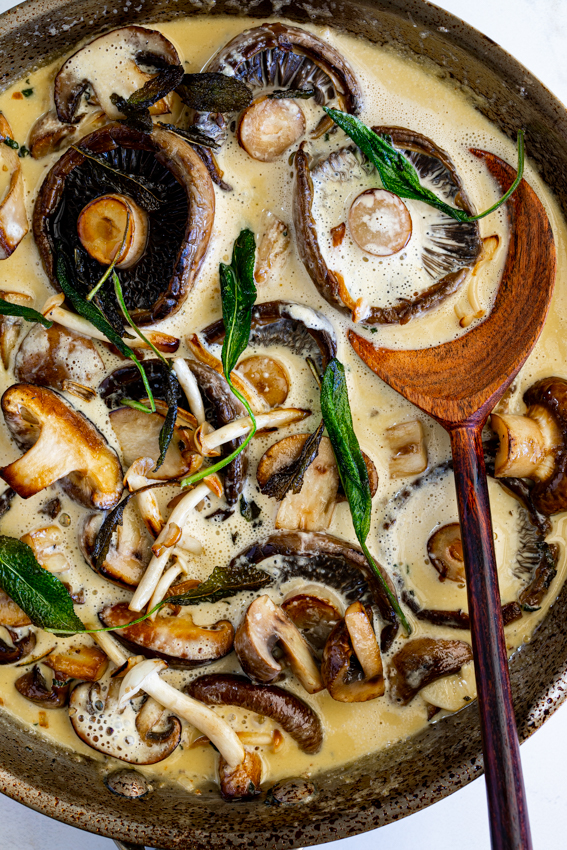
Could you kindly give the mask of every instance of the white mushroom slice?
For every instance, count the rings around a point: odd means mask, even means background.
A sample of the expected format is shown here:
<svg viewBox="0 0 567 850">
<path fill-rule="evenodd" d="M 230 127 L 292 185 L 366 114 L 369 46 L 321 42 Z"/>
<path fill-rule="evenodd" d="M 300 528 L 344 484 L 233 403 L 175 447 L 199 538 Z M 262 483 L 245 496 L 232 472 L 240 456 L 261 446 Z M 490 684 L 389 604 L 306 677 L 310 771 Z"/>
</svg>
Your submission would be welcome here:
<svg viewBox="0 0 567 850">
<path fill-rule="evenodd" d="M 464 707 L 476 698 L 476 685 L 473 661 L 463 666 L 458 673 L 440 679 L 424 687 L 420 693 L 425 701 L 439 708 L 453 712 Z"/>
<path fill-rule="evenodd" d="M 152 489 L 136 494 L 136 500 L 140 513 L 149 532 L 154 538 L 158 536 L 164 526 L 164 522 L 156 495 Z M 131 464 L 124 478 L 124 485 L 128 487 L 130 492 L 135 492 L 152 483 L 146 476 L 154 470 L 156 461 L 149 457 L 140 457 Z"/>
<path fill-rule="evenodd" d="M 70 496 L 81 504 L 100 510 L 108 510 L 116 506 L 122 492 L 122 472 L 117 455 L 108 445 L 104 437 L 87 418 L 52 390 L 27 384 L 16 384 L 9 388 L 2 397 L 1 404 L 6 423 L 18 445 L 27 451 L 22 457 L 0 470 L 0 476 L 23 498 L 29 498 L 57 481 Z"/>
<path fill-rule="evenodd" d="M 349 606 L 345 614 L 345 624 L 354 650 L 366 678 L 370 679 L 383 675 L 383 667 L 380 652 L 375 633 L 368 615 L 360 601 L 356 601 Z"/>
<path fill-rule="evenodd" d="M 252 427 L 252 419 L 247 416 L 233 421 L 222 427 L 208 434 L 202 435 L 197 445 L 200 452 L 205 455 L 222 445 L 248 433 Z M 310 411 L 297 408 L 279 408 L 268 413 L 256 415 L 257 432 L 264 429 L 280 428 L 298 422 L 311 415 Z"/>
<path fill-rule="evenodd" d="M 95 542 L 102 523 L 101 514 L 93 514 L 85 518 L 79 537 L 82 552 L 89 564 L 105 579 L 121 587 L 131 589 L 138 584 L 150 559 L 152 554 L 148 537 L 132 506 L 128 505 L 124 511 L 122 524 L 118 526 L 112 537 L 108 551 L 102 563 L 96 566 L 92 558 Z"/>
<path fill-rule="evenodd" d="M 171 551 L 167 547 L 164 552 L 157 557 L 154 555 L 135 592 L 129 606 L 131 611 L 141 611 L 153 594 L 171 555 Z M 203 482 L 185 495 L 174 508 L 167 524 L 175 523 L 179 528 L 183 528 L 189 514 L 205 497 L 209 491 L 209 486 Z M 168 536 L 168 525 L 166 525 L 156 540 L 156 544 L 161 544 Z"/>
<path fill-rule="evenodd" d="M 297 142 L 305 132 L 306 125 L 304 112 L 294 99 L 279 99 L 261 98 L 245 110 L 240 120 L 238 131 L 238 140 L 240 144 L 252 158 L 264 162 L 271 162 L 284 153 L 289 147 Z"/>
<path fill-rule="evenodd" d="M 92 637 L 99 645 L 108 657 L 117 667 L 121 667 L 128 660 L 128 653 L 117 643 L 116 639 L 107 632 L 93 632 Z M 95 629 L 101 626 L 97 623 L 87 627 Z"/>
<path fill-rule="evenodd" d="M 288 492 L 279 506 L 275 523 L 276 529 L 284 529 L 310 531 L 323 531 L 329 528 L 337 499 L 340 479 L 331 442 L 328 437 L 323 437 L 317 455 L 304 474 L 303 484 L 299 493 Z"/>
<path fill-rule="evenodd" d="M 114 260 L 117 269 L 128 269 L 139 261 L 145 251 L 148 234 L 148 215 L 132 199 L 124 195 L 114 193 L 93 198 L 81 211 L 77 220 L 77 232 L 80 240 L 87 253 L 101 264 L 109 266 Z"/>
<path fill-rule="evenodd" d="M 379 257 L 390 256 L 397 253 L 406 246 L 412 236 L 412 221 L 407 207 L 398 196 L 384 189 L 374 188 L 361 193 L 351 205 L 348 218 L 349 228 L 352 238 L 363 251 Z"/>
<path fill-rule="evenodd" d="M 187 436 L 185 431 L 175 426 L 174 434 L 162 465 L 154 471 L 160 453 L 159 444 L 159 436 L 165 417 L 160 413 L 146 413 L 126 406 L 109 412 L 110 422 L 119 442 L 125 464 L 130 468 L 139 458 L 151 458 L 154 466 L 146 471 L 145 476 L 153 480 L 166 480 L 180 477 L 186 474 L 191 467 L 192 458 L 191 453 L 192 442 Z"/>
<path fill-rule="evenodd" d="M 153 76 L 141 69 L 140 64 L 151 67 L 153 55 L 161 64 L 180 65 L 180 58 L 172 44 L 158 31 L 136 26 L 131 26 L 114 30 L 94 40 L 72 55 L 62 66 L 55 79 L 54 98 L 58 116 L 62 122 L 77 123 L 76 112 L 81 96 L 88 88 L 92 90 L 99 104 L 109 118 L 114 119 L 121 117 L 121 113 L 111 101 L 111 95 L 115 93 L 126 99 L 145 84 Z M 162 99 L 151 108 L 153 114 L 162 114 L 170 109 Z"/>
<path fill-rule="evenodd" d="M 196 418 L 198 426 L 205 422 L 205 413 L 204 406 L 199 386 L 195 377 L 187 365 L 186 361 L 182 358 L 175 358 L 171 363 L 178 381 L 188 401 L 190 410 Z"/>
<path fill-rule="evenodd" d="M 107 655 L 97 647 L 82 645 L 57 647 L 43 662 L 54 671 L 56 680 L 78 679 L 84 681 L 98 681 L 102 676 L 107 668 L 108 660 Z"/>
<path fill-rule="evenodd" d="M 32 126 L 27 143 L 31 156 L 36 160 L 59 150 L 64 142 L 71 142 L 71 136 L 78 134 L 79 125 L 60 122 L 54 109 L 40 116 Z"/>
<path fill-rule="evenodd" d="M 184 561 L 176 557 L 176 563 L 165 571 L 158 583 L 148 605 L 148 609 L 151 610 L 160 602 L 165 598 L 170 588 L 178 577 L 185 571 Z M 149 619 L 155 620 L 159 612 L 156 609 Z"/>
<path fill-rule="evenodd" d="M 105 365 L 94 344 L 90 339 L 56 324 L 47 329 L 38 324 L 34 324 L 23 339 L 16 354 L 14 365 L 14 375 L 18 381 L 60 390 L 80 386 L 86 389 L 96 387 L 104 375 Z"/>
<path fill-rule="evenodd" d="M 389 465 L 390 477 L 395 478 L 419 474 L 427 468 L 428 461 L 426 444 L 421 420 L 412 420 L 407 422 L 399 423 L 385 430 L 385 437 L 392 453 Z"/>
<path fill-rule="evenodd" d="M 40 565 L 50 572 L 55 573 L 60 573 L 69 569 L 70 565 L 67 559 L 61 550 L 63 539 L 63 533 L 60 527 L 55 525 L 43 527 L 27 533 L 21 537 L 21 541 L 29 545 Z"/>
<path fill-rule="evenodd" d="M 5 138 L 13 139 L 12 131 L 9 124 L 0 112 L 0 165 L 10 173 L 10 179 L 7 191 L 0 203 L 0 260 L 6 259 L 12 254 L 28 231 L 29 227 L 25 204 L 25 193 L 24 182 L 21 170 L 21 161 L 15 150 L 4 144 Z"/>
<path fill-rule="evenodd" d="M 9 369 L 11 353 L 15 347 L 19 336 L 23 321 L 20 317 L 4 315 L 0 316 L 0 355 L 5 369 Z M 0 290 L 0 298 L 11 303 L 21 306 L 32 307 L 34 299 L 27 294 Z"/>
<path fill-rule="evenodd" d="M 168 667 L 165 661 L 154 659 L 147 659 L 133 667 L 122 680 L 119 701 L 120 706 L 126 706 L 142 689 L 159 703 L 185 719 L 208 737 L 221 754 L 230 767 L 234 768 L 244 760 L 245 756 L 244 748 L 237 735 L 226 722 L 202 703 L 182 693 L 163 680 L 159 674 Z"/>
<path fill-rule="evenodd" d="M 265 227 L 257 251 L 254 277 L 257 284 L 263 284 L 281 270 L 284 265 L 288 255 L 291 242 L 289 227 L 272 213 L 268 211 L 265 216 Z"/>
<path fill-rule="evenodd" d="M 290 618 L 266 594 L 252 601 L 235 635 L 234 648 L 245 673 L 254 680 L 267 683 L 271 682 L 282 672 L 282 666 L 273 656 L 272 651 L 275 645 L 279 642 L 294 673 L 308 693 L 316 693 L 322 689 L 323 685 L 320 674 L 305 640 Z"/>
</svg>

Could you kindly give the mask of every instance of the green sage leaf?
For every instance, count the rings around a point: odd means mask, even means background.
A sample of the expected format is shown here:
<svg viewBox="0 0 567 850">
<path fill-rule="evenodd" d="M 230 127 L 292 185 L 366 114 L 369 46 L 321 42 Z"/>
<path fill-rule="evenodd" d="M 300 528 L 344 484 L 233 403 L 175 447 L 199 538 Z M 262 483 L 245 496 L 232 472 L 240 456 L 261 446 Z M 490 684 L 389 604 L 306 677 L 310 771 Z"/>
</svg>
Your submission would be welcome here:
<svg viewBox="0 0 567 850">
<path fill-rule="evenodd" d="M 196 127 L 181 128 L 169 123 L 158 122 L 159 126 L 173 132 L 191 144 L 197 145 L 203 147 L 207 147 L 213 150 L 219 150 L 221 146 L 214 140 L 203 133 Z"/>
<path fill-rule="evenodd" d="M 231 266 L 221 263 L 219 268 L 223 318 L 225 331 L 221 358 L 225 375 L 228 379 L 238 360 L 248 344 L 251 328 L 252 311 L 257 294 L 254 278 L 255 252 L 255 242 L 254 235 L 250 230 L 246 229 L 241 231 L 234 244 Z"/>
<path fill-rule="evenodd" d="M 129 96 L 127 103 L 130 108 L 140 110 L 145 110 L 152 106 L 159 100 L 165 97 L 179 85 L 183 79 L 184 75 L 184 70 L 182 65 L 170 65 L 165 67 L 157 74 L 150 79 L 139 89 Z"/>
<path fill-rule="evenodd" d="M 45 318 L 41 313 L 31 308 L 12 303 L 0 298 L 0 315 L 20 317 L 29 322 L 34 322 L 39 323 L 47 329 L 51 327 L 53 323 Z"/>
<path fill-rule="evenodd" d="M 157 471 L 163 464 L 174 433 L 178 409 L 178 398 L 180 393 L 180 389 L 178 381 L 174 371 L 170 369 L 167 374 L 167 382 L 166 401 L 168 405 L 168 409 L 161 429 L 159 435 L 159 444 L 160 454 L 153 472 Z"/>
<path fill-rule="evenodd" d="M 233 596 L 242 591 L 255 591 L 271 583 L 273 579 L 270 575 L 253 567 L 247 563 L 241 563 L 229 569 L 224 567 L 217 566 L 205 581 L 198 586 L 181 595 L 169 597 L 160 604 L 177 604 L 183 606 L 205 603 L 212 603 Z"/>
<path fill-rule="evenodd" d="M 275 90 L 267 95 L 268 99 L 310 99 L 316 95 L 316 88 L 308 88 L 306 89 L 293 89 Z"/>
<path fill-rule="evenodd" d="M 263 494 L 275 498 L 279 501 L 283 500 L 286 494 L 290 491 L 295 494 L 299 493 L 303 486 L 305 473 L 317 456 L 325 425 L 322 420 L 317 430 L 306 439 L 299 456 L 286 467 L 272 475 L 260 489 Z"/>
</svg>

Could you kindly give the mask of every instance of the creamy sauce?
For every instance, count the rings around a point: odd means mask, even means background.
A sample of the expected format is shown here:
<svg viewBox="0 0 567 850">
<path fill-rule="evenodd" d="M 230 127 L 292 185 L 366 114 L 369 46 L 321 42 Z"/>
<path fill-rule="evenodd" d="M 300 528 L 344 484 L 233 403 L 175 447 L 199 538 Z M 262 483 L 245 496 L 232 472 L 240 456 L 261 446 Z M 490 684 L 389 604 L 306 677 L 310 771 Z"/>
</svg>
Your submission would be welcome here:
<svg viewBox="0 0 567 850">
<path fill-rule="evenodd" d="M 391 425 L 418 417 L 423 422 L 430 468 L 449 458 L 449 439 L 442 429 L 381 383 L 353 354 L 344 335 L 349 322 L 318 295 L 293 247 L 284 265 L 259 288 L 258 302 L 284 298 L 305 306 L 293 308 L 303 321 L 332 324 L 338 339 L 338 358 L 345 364 L 355 427 L 361 446 L 378 468 L 379 486 L 374 501 L 370 547 L 393 576 L 400 575 L 424 607 L 467 609 L 465 590 L 450 582 L 441 583 L 426 556 L 425 541 L 438 526 L 458 520 L 451 476 L 446 476 L 434 490 L 423 488 L 400 508 L 395 525 L 386 531 L 382 527 L 392 499 L 410 480 L 389 479 L 389 450 L 383 433 Z M 499 195 L 482 164 L 469 153 L 470 146 L 490 150 L 514 165 L 517 157 L 513 145 L 474 108 L 473 102 L 438 79 L 432 71 L 372 45 L 326 28 L 307 26 L 344 55 L 357 74 L 363 93 L 362 120 L 367 124 L 407 126 L 430 137 L 451 156 L 476 209 L 486 209 Z M 344 704 L 332 700 L 326 691 L 309 697 L 290 674 L 284 686 L 309 702 L 323 720 L 326 740 L 316 757 L 302 753 L 288 735 L 278 754 L 262 747 L 265 784 L 289 775 L 309 775 L 387 746 L 422 729 L 428 721 L 426 699 L 444 709 L 455 710 L 475 696 L 471 664 L 458 675 L 430 686 L 403 709 L 393 704 L 387 696 L 366 703 Z M 252 161 L 231 135 L 218 159 L 234 192 L 216 191 L 216 216 L 210 246 L 195 288 L 179 313 L 161 324 L 159 329 L 184 339 L 220 316 L 218 264 L 229 261 L 233 241 L 244 226 L 260 234 L 266 210 L 291 225 L 291 169 L 286 155 L 274 163 Z M 353 295 L 381 305 L 430 284 L 420 267 L 415 240 L 401 254 L 383 260 L 362 255 L 348 236 L 339 250 L 331 247 L 329 230 L 344 220 L 351 200 L 373 182 L 369 177 L 349 192 L 318 190 L 316 215 L 321 246 L 330 266 L 344 274 Z M 64 537 L 69 569 L 60 576 L 76 590 L 84 588 L 85 604 L 76 608 L 84 622 L 94 624 L 97 612 L 112 602 L 129 599 L 130 594 L 107 583 L 85 564 L 76 539 L 85 511 L 54 487 L 24 502 L 17 497 L 2 521 L 2 533 L 16 537 L 51 522 L 37 511 L 57 494 L 70 521 Z M 224 503 L 211 495 L 205 511 L 192 513 L 186 531 L 203 543 L 204 554 L 191 560 L 191 577 L 201 579 L 244 547 L 272 531 L 277 504 L 258 492 L 254 473 L 258 459 L 282 434 L 260 436 L 253 441 L 246 495 L 261 507 L 261 523 L 249 524 L 237 512 L 223 524 L 211 524 L 205 517 Z M 540 196 L 553 226 L 558 254 L 557 288 L 547 323 L 535 349 L 516 381 L 510 404 L 513 412 L 522 412 L 521 394 L 537 379 L 552 374 L 562 375 L 567 357 L 567 287 L 566 228 L 554 200 L 528 161 L 524 175 Z M 194 19 L 156 26 L 176 45 L 188 71 L 199 71 L 217 49 L 244 28 L 244 22 L 234 18 Z M 381 326 L 372 339 L 386 346 L 421 347 L 447 340 L 460 333 L 454 306 L 469 310 L 466 285 L 432 312 L 403 326 Z M 0 96 L 0 108 L 11 124 L 15 138 L 23 143 L 36 117 L 51 106 L 52 83 L 60 61 L 18 82 Z M 4 709 L 30 725 L 30 735 L 47 736 L 82 754 L 104 758 L 75 737 L 65 710 L 47 712 L 48 728 L 39 728 L 39 710 L 16 692 L 12 682 L 24 671 L 5 666 L 0 669 L 0 692 Z M 489 483 L 503 602 L 515 599 L 522 584 L 513 557 L 520 534 L 516 503 L 493 482 Z M 141 771 L 166 776 L 190 790 L 215 777 L 217 757 L 211 747 L 190 746 L 200 733 L 185 724 L 182 745 L 164 762 Z M 0 264 L 0 288 L 31 294 L 39 310 L 51 292 L 30 233 L 11 257 Z M 319 421 L 318 389 L 305 361 L 284 348 L 270 348 L 269 354 L 279 359 L 293 380 L 285 405 L 311 408 L 312 417 L 282 433 L 313 431 Z M 562 586 L 566 569 L 564 553 L 565 517 L 558 516 L 548 540 L 561 543 L 558 574 L 541 608 L 505 629 L 509 652 L 528 640 Z M 498 254 L 479 273 L 477 285 L 481 307 L 489 310 L 507 251 L 507 227 L 504 212 L 480 221 L 481 236 L 499 235 Z M 205 626 L 227 616 L 237 626 L 251 598 L 192 609 L 196 622 Z M 30 218 L 38 188 L 59 153 L 41 160 L 21 159 Z M 120 449 L 101 399 L 84 402 L 71 395 L 68 399 L 103 431 L 112 447 Z M 164 676 L 178 688 L 203 672 L 231 672 L 240 669 L 234 653 L 210 667 L 192 672 L 169 670 Z M 237 730 L 265 731 L 274 725 L 233 707 L 215 709 Z M 336 506 L 328 533 L 356 543 L 347 503 Z M 415 634 L 470 640 L 469 633 L 434 627 L 408 614 Z M 0 452 L 3 466 L 21 456 L 2 421 L 0 425 Z M 427 207 L 408 202 L 417 233 L 432 217 Z M 35 656 L 56 643 L 55 638 L 39 631 Z M 309 130 L 319 118 L 312 103 L 302 101 Z M 276 603 L 298 582 L 267 589 Z M 103 347 L 97 345 L 108 371 L 120 363 Z M 176 490 L 157 491 L 163 509 Z M 13 98 L 25 86 L 34 88 L 32 98 Z M 0 376 L 2 391 L 15 381 L 9 372 Z M 75 636 L 64 643 L 85 643 L 91 639 Z M 312 145 L 313 152 L 326 146 L 322 140 Z M 324 318 L 315 317 L 306 307 L 316 308 Z M 183 343 L 177 356 L 189 353 Z M 267 350 L 250 348 L 245 355 Z M 400 634 L 391 652 L 404 640 Z"/>
</svg>

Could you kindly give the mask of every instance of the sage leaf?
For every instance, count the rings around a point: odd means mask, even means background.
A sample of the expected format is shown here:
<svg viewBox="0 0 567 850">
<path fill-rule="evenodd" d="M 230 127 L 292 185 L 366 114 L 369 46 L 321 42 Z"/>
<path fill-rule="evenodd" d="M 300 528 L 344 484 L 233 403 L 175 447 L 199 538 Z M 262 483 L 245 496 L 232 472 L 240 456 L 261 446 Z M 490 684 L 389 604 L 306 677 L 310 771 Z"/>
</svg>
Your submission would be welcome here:
<svg viewBox="0 0 567 850">
<path fill-rule="evenodd" d="M 512 195 L 522 181 L 524 166 L 524 133 L 520 129 L 517 134 L 518 164 L 516 178 L 506 193 L 490 208 L 476 215 L 471 215 L 463 210 L 448 205 L 427 188 L 421 185 L 419 176 L 415 168 L 403 154 L 393 146 L 388 138 L 378 135 L 355 116 L 332 108 L 322 107 L 331 118 L 357 145 L 379 172 L 383 187 L 399 197 L 422 201 L 460 222 L 473 222 L 485 217 L 496 210 Z"/>
<path fill-rule="evenodd" d="M 310 99 L 316 95 L 316 89 L 312 88 L 308 88 L 306 89 L 299 89 L 275 90 L 267 95 L 268 99 Z"/>
<path fill-rule="evenodd" d="M 251 328 L 252 311 L 257 295 L 254 279 L 255 251 L 255 242 L 254 235 L 250 230 L 246 229 L 241 231 L 234 244 L 231 266 L 220 263 L 219 270 L 223 317 L 225 332 L 221 357 L 225 376 L 228 380 L 242 353 L 248 345 Z"/>
<path fill-rule="evenodd" d="M 213 150 L 219 150 L 221 146 L 214 140 L 200 131 L 198 128 L 194 126 L 182 129 L 172 124 L 162 122 L 158 122 L 160 127 L 171 131 L 191 144 L 197 145 L 203 147 L 207 147 Z"/>
<path fill-rule="evenodd" d="M 47 329 L 51 327 L 53 323 L 47 319 L 39 312 L 31 308 L 12 303 L 0 298 L 0 315 L 19 317 L 23 318 L 26 321 L 39 323 Z"/>
<path fill-rule="evenodd" d="M 260 489 L 263 494 L 275 498 L 279 501 L 283 500 L 286 494 L 290 491 L 295 494 L 299 493 L 303 486 L 305 473 L 317 456 L 325 425 L 323 420 L 316 431 L 307 438 L 298 457 L 283 469 L 273 474 Z"/>
<path fill-rule="evenodd" d="M 180 84 L 175 90 L 185 105 L 197 111 L 206 112 L 218 112 L 222 113 L 240 111 L 249 106 L 253 98 L 252 90 L 244 83 L 236 78 L 219 73 L 206 72 L 202 73 L 185 74 Z"/>
<path fill-rule="evenodd" d="M 168 65 L 161 70 L 154 76 L 150 79 L 139 89 L 129 96 L 127 103 L 131 109 L 144 110 L 152 106 L 159 100 L 165 97 L 179 85 L 183 79 L 184 75 L 184 70 L 182 65 Z"/>
<path fill-rule="evenodd" d="M 167 375 L 168 380 L 166 398 L 168 409 L 161 429 L 159 435 L 159 444 L 160 454 L 153 472 L 157 471 L 163 464 L 174 433 L 178 409 L 178 398 L 180 393 L 180 389 L 178 381 L 174 371 L 170 369 Z"/>
<path fill-rule="evenodd" d="M 68 591 L 58 578 L 39 565 L 31 548 L 18 539 L 1 535 L 0 540 L 0 586 L 27 615 L 34 625 L 43 629 L 48 629 L 56 634 L 60 632 L 72 634 L 85 631 L 85 627 L 74 611 L 73 602 Z"/>
<path fill-rule="evenodd" d="M 241 495 L 239 504 L 240 514 L 247 522 L 252 522 L 258 518 L 261 513 L 261 509 L 254 500 L 247 501 L 243 494 Z"/>
<path fill-rule="evenodd" d="M 266 573 L 259 570 L 245 562 L 229 568 L 217 566 L 204 582 L 179 596 L 171 596 L 159 604 L 175 604 L 183 606 L 205 603 L 213 603 L 232 596 L 242 591 L 255 591 L 269 584 L 273 581 L 272 577 Z"/>
<path fill-rule="evenodd" d="M 342 485 L 348 502 L 355 532 L 363 552 L 370 566 L 383 586 L 390 602 L 407 633 L 411 633 L 411 628 L 395 596 L 386 582 L 368 549 L 366 542 L 370 529 L 372 505 L 370 486 L 367 469 L 353 425 L 344 368 L 335 357 L 328 365 L 323 376 L 321 391 L 321 408 L 323 419 L 332 444 Z"/>
</svg>

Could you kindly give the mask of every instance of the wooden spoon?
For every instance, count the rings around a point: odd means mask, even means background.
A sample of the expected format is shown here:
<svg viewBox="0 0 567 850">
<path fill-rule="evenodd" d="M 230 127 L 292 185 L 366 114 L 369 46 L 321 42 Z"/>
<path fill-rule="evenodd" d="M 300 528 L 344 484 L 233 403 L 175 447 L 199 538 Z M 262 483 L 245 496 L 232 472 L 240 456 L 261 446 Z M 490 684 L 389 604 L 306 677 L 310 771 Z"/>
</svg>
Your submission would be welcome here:
<svg viewBox="0 0 567 850">
<path fill-rule="evenodd" d="M 532 847 L 511 692 L 502 620 L 481 432 L 489 414 L 518 373 L 541 333 L 554 287 L 556 263 L 555 247 L 551 227 L 541 202 L 524 179 L 507 204 L 511 234 L 506 263 L 492 311 L 484 322 L 454 341 L 424 350 L 393 350 L 375 347 L 366 339 L 350 330 L 348 339 L 361 358 L 386 383 L 441 424 L 450 433 L 467 580 L 469 608 L 483 744 L 492 845 L 497 850 L 528 850 Z M 470 152 L 483 161 L 504 192 L 509 189 L 516 172 L 496 155 L 475 149 Z"/>
</svg>

